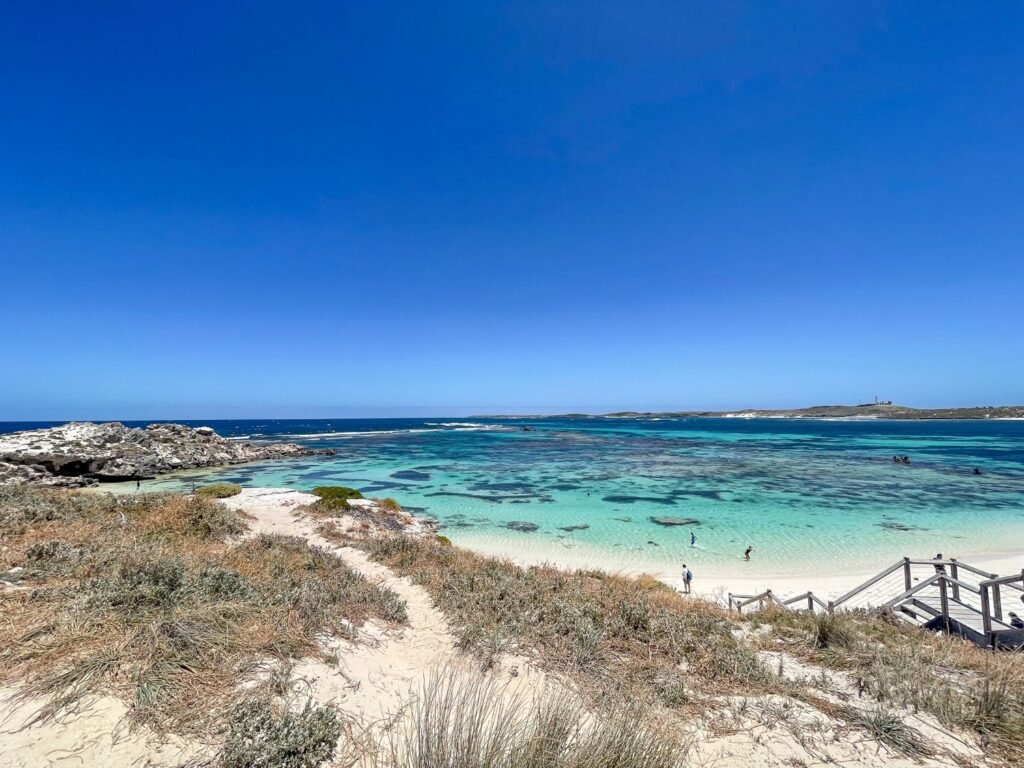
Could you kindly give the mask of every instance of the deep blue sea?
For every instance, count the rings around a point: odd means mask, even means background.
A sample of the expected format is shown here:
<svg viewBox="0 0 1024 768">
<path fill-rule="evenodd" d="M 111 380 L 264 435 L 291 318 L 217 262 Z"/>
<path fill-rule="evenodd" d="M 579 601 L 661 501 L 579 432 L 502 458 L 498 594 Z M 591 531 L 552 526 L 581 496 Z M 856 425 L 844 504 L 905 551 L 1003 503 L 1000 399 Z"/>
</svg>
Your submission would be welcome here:
<svg viewBox="0 0 1024 768">
<path fill-rule="evenodd" d="M 224 479 L 245 485 L 306 488 L 327 484 L 353 485 L 369 496 L 393 497 L 408 509 L 437 518 L 452 541 L 486 551 L 624 567 L 675 568 L 684 558 L 700 569 L 720 571 L 732 566 L 747 545 L 754 545 L 759 565 L 768 571 L 797 574 L 808 563 L 819 573 L 826 562 L 838 570 L 882 566 L 900 556 L 999 554 L 1024 551 L 1024 421 L 926 421 L 770 419 L 436 418 L 424 419 L 250 420 L 187 422 L 193 426 L 208 425 L 230 438 L 289 440 L 336 451 L 336 455 L 191 472 L 143 483 L 149 489 L 189 488 L 192 484 Z M 661 517 L 694 519 L 691 525 L 666 527 L 652 520 Z M 0 424 L 0 432 L 53 424 Z M 892 455 L 910 455 L 910 465 L 894 464 Z"/>
</svg>

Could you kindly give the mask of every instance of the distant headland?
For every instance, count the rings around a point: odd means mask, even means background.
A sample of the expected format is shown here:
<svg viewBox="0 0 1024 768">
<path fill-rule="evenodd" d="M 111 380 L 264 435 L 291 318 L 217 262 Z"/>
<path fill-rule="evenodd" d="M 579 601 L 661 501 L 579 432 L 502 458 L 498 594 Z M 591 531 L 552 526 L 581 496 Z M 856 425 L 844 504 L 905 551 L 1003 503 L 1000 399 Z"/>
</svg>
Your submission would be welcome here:
<svg viewBox="0 0 1024 768">
<path fill-rule="evenodd" d="M 781 418 L 838 419 L 967 420 L 1008 419 L 1024 419 L 1024 406 L 982 406 L 951 408 L 918 408 L 885 402 L 853 405 L 821 405 L 795 409 L 746 409 L 731 411 L 681 411 L 659 412 L 627 411 L 599 414 L 603 418 Z M 594 418 L 591 414 L 572 413 L 559 415 L 560 418 Z"/>
</svg>

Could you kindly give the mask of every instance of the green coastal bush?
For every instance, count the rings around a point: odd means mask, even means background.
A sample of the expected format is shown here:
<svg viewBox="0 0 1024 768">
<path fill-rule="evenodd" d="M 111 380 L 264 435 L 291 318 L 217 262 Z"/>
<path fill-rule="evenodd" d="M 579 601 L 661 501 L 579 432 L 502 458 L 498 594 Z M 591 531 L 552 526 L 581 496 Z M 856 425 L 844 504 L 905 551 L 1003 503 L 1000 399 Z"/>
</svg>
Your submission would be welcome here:
<svg viewBox="0 0 1024 768">
<path fill-rule="evenodd" d="M 314 488 L 312 493 L 320 498 L 317 504 L 321 509 L 330 510 L 346 510 L 350 508 L 349 501 L 353 499 L 362 499 L 364 498 L 360 491 L 349 487 L 339 486 L 320 486 Z"/>
<path fill-rule="evenodd" d="M 278 706 L 270 698 L 261 698 L 242 703 L 231 714 L 229 734 L 217 763 L 218 768 L 316 768 L 333 760 L 341 729 L 336 712 L 329 707 L 317 706 L 309 701 L 300 712 L 290 712 Z"/>
<path fill-rule="evenodd" d="M 196 489 L 195 493 L 199 495 L 218 499 L 231 497 L 240 494 L 242 490 L 241 486 L 233 483 L 215 483 Z"/>
</svg>

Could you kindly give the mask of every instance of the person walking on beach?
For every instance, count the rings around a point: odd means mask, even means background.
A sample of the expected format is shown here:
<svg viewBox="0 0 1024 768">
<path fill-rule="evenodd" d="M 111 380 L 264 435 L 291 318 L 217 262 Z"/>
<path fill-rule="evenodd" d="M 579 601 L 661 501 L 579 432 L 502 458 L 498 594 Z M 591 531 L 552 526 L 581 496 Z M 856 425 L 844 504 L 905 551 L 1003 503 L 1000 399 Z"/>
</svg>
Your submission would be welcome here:
<svg viewBox="0 0 1024 768">
<path fill-rule="evenodd" d="M 682 569 L 683 588 L 684 594 L 691 594 L 691 584 L 693 577 L 692 571 L 688 568 L 686 564 L 683 564 Z"/>
<path fill-rule="evenodd" d="M 744 553 L 744 560 L 748 561 L 750 560 L 750 556 L 753 550 L 753 549 L 752 545 L 748 545 Z"/>
<path fill-rule="evenodd" d="M 936 574 L 940 575 L 944 575 L 946 572 L 944 565 L 936 564 L 935 567 Z M 936 553 L 934 560 L 943 560 L 943 556 L 942 553 Z"/>
</svg>

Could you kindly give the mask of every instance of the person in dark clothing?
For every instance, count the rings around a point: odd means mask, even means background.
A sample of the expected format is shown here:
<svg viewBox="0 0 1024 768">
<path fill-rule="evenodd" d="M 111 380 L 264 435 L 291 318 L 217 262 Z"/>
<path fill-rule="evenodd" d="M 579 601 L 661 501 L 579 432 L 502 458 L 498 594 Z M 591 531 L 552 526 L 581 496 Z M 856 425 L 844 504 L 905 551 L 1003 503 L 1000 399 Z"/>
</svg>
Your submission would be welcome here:
<svg viewBox="0 0 1024 768">
<path fill-rule="evenodd" d="M 943 565 L 936 564 L 935 569 L 937 574 L 946 574 L 945 566 Z M 942 553 L 937 553 L 934 558 L 934 560 L 943 560 L 943 556 Z"/>
<path fill-rule="evenodd" d="M 753 550 L 753 549 L 752 545 L 748 545 L 744 553 L 744 559 L 748 561 L 750 560 L 750 556 Z"/>
<path fill-rule="evenodd" d="M 1015 613 L 1010 611 L 1009 616 L 1009 622 L 1011 627 L 1017 629 L 1024 629 L 1024 620 Z"/>
<path fill-rule="evenodd" d="M 975 467 L 973 471 L 974 475 L 981 475 L 982 473 L 980 469 Z"/>
</svg>

